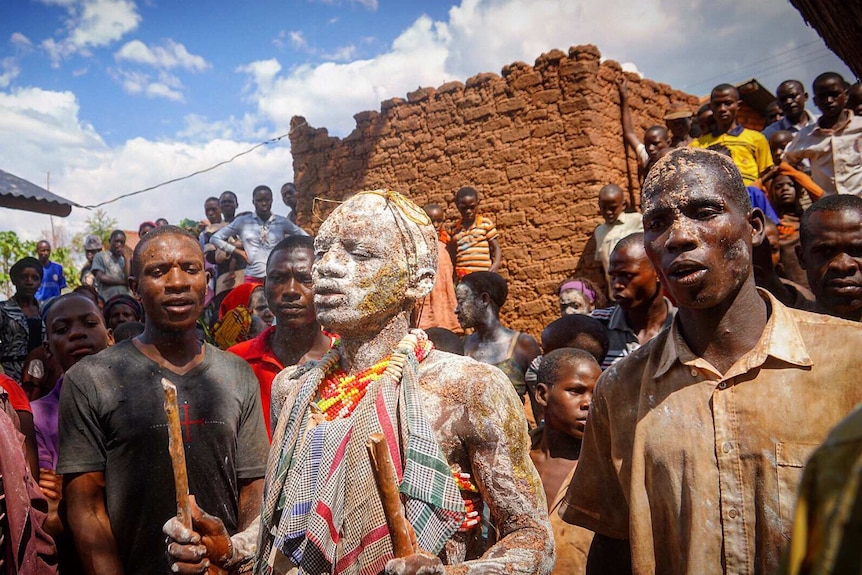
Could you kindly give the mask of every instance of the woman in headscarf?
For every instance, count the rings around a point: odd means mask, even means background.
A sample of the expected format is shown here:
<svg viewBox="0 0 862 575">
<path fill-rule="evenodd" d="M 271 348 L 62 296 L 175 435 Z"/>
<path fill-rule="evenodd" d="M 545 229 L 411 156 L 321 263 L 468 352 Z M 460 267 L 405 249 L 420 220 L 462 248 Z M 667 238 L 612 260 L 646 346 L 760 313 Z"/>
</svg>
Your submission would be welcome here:
<svg viewBox="0 0 862 575">
<path fill-rule="evenodd" d="M 105 304 L 103 309 L 103 313 L 107 327 L 113 330 L 123 323 L 130 322 L 139 322 L 143 321 L 143 309 L 140 303 L 131 296 L 123 294 L 119 294 L 109 299 Z"/>
<path fill-rule="evenodd" d="M 243 283 L 233 289 L 225 296 L 220 305 L 218 319 L 212 328 L 212 337 L 219 348 L 225 350 L 240 342 L 245 341 L 252 336 L 253 314 L 250 305 L 251 294 L 259 285 L 251 283 Z"/>
<path fill-rule="evenodd" d="M 606 304 L 606 300 L 603 293 L 589 280 L 585 278 L 566 279 L 558 289 L 561 316 L 578 313 L 583 314 L 590 314 L 595 308 L 603 308 Z"/>
<path fill-rule="evenodd" d="M 0 362 L 6 374 L 20 383 L 22 379 L 22 368 L 28 353 L 35 348 L 40 346 L 44 338 L 44 328 L 35 294 L 41 284 L 43 272 L 42 267 L 38 260 L 32 257 L 25 257 L 14 264 L 10 271 L 11 280 L 16 290 L 14 295 L 5 302 L 0 302 Z"/>
</svg>

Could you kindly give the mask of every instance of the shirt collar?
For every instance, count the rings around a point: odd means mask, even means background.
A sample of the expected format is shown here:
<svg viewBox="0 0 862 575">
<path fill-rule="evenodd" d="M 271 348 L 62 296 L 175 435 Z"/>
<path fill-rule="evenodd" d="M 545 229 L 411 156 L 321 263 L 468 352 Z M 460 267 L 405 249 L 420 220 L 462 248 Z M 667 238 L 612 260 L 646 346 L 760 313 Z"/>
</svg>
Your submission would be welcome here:
<svg viewBox="0 0 862 575">
<path fill-rule="evenodd" d="M 766 290 L 757 287 L 759 294 L 771 309 L 771 314 L 756 346 L 737 361 L 722 377 L 726 379 L 748 371 L 763 364 L 770 356 L 783 362 L 802 367 L 813 365 L 792 313 Z M 705 360 L 692 352 L 686 343 L 680 331 L 680 318 L 678 315 L 673 323 L 660 355 L 658 366 L 653 377 L 658 378 L 664 375 L 678 361 L 683 364 L 706 369 L 717 373 L 715 369 Z"/>
<path fill-rule="evenodd" d="M 274 361 L 280 364 L 272 352 L 270 344 L 270 336 L 275 334 L 276 326 L 270 326 L 249 342 L 249 346 L 245 354 L 247 360 L 263 360 Z"/>
<path fill-rule="evenodd" d="M 737 137 L 743 132 L 744 128 L 743 124 L 737 124 L 727 131 L 727 134 L 733 136 Z M 713 133 L 717 138 L 720 134 Z"/>
</svg>

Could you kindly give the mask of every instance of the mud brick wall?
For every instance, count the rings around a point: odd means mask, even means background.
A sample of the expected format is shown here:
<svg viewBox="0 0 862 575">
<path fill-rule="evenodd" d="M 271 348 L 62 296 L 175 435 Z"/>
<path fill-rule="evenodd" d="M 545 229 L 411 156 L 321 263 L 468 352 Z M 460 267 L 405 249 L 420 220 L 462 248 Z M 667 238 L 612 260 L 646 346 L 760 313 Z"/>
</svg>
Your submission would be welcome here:
<svg viewBox="0 0 862 575">
<path fill-rule="evenodd" d="M 597 212 L 597 192 L 606 183 L 615 183 L 628 190 L 635 204 L 639 205 L 637 166 L 632 152 L 624 149 L 615 79 L 623 73 L 616 61 L 602 61 L 597 47 L 586 45 L 542 54 L 532 66 L 519 61 L 503 67 L 501 75 L 486 73 L 435 88 L 419 88 L 405 97 L 383 101 L 379 110 L 355 114 L 356 129 L 343 139 L 328 136 L 326 128 L 313 128 L 301 117 L 292 118 L 290 136 L 298 198 L 299 223 L 313 233 L 337 202 L 362 189 L 385 187 L 405 193 L 420 205 L 432 202 L 444 205 L 453 225 L 459 217 L 453 201 L 454 191 L 467 184 L 481 192 L 480 212 L 496 220 L 503 254 L 500 273 L 509 281 L 509 298 L 501 313 L 505 325 L 538 336 L 544 326 L 559 315 L 555 290 L 562 279 L 580 275 L 605 283 L 594 255 L 593 229 L 602 221 Z M 662 119 L 671 102 L 686 102 L 696 111 L 698 98 L 628 73 L 630 99 L 635 127 L 639 134 Z"/>
</svg>

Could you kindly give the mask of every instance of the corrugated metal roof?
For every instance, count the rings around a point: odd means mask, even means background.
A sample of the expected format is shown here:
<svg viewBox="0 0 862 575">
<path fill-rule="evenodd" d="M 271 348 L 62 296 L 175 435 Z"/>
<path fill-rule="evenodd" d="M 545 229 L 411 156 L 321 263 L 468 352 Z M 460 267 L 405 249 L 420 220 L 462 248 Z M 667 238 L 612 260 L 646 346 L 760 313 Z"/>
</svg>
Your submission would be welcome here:
<svg viewBox="0 0 862 575">
<path fill-rule="evenodd" d="M 37 185 L 0 169 L 0 207 L 16 209 L 64 217 L 69 215 L 73 206 L 78 207 L 78 205 L 47 190 Z"/>
</svg>

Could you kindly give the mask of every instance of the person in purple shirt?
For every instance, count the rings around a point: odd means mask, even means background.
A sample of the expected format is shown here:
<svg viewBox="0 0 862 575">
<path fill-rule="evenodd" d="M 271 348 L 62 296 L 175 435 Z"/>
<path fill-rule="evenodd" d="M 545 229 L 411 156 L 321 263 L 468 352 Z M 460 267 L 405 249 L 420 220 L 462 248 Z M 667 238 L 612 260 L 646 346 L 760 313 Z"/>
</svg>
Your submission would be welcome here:
<svg viewBox="0 0 862 575">
<path fill-rule="evenodd" d="M 50 256 L 52 249 L 50 244 L 47 240 L 42 240 L 37 243 L 36 249 L 38 262 L 43 266 L 43 277 L 41 285 L 35 295 L 36 301 L 43 302 L 60 295 L 62 289 L 66 289 L 67 285 L 62 265 L 58 263 L 50 261 Z"/>
<path fill-rule="evenodd" d="M 47 311 L 45 318 L 47 337 L 46 347 L 50 355 L 54 357 L 64 373 L 83 357 L 98 353 L 113 343 L 112 336 L 106 327 L 102 313 L 92 300 L 78 293 L 69 293 L 55 300 Z M 49 515 L 46 527 L 57 539 L 63 531 L 57 515 L 62 489 L 62 476 L 55 474 L 58 458 L 59 437 L 58 430 L 59 421 L 58 410 L 63 379 L 61 375 L 51 393 L 31 403 L 36 436 L 40 473 L 39 485 L 49 502 Z"/>
</svg>

